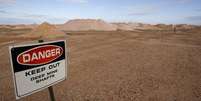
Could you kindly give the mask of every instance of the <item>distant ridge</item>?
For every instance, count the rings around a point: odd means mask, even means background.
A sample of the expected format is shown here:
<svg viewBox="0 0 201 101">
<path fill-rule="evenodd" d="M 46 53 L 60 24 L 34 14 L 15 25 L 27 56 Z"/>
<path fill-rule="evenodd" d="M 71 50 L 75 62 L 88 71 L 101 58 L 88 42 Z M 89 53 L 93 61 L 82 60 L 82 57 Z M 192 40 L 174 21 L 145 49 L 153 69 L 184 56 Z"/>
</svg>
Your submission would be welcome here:
<svg viewBox="0 0 201 101">
<path fill-rule="evenodd" d="M 112 24 L 111 24 L 99 19 L 76 19 L 74 20 L 70 20 L 64 24 L 60 26 L 59 30 L 60 28 L 60 30 L 69 31 L 88 31 L 92 30 L 97 31 L 115 31 L 116 29 L 116 27 Z"/>
<path fill-rule="evenodd" d="M 57 25 L 57 28 L 62 31 L 115 31 L 119 30 L 126 31 L 136 31 L 138 29 L 161 29 L 158 27 L 150 24 L 136 23 L 110 23 L 103 21 L 105 20 L 97 19 L 73 19 L 75 20 L 70 20 L 63 24 Z"/>
<path fill-rule="evenodd" d="M 0 25 L 0 28 L 15 29 L 29 29 L 33 30 L 29 33 L 31 36 L 35 36 L 46 37 L 53 36 L 53 37 L 62 35 L 66 34 L 63 32 L 68 31 L 133 31 L 152 30 L 173 30 L 173 28 L 176 28 L 178 30 L 188 30 L 201 27 L 201 26 L 196 25 L 180 24 L 174 24 L 176 25 L 171 24 L 167 25 L 168 24 L 152 24 L 138 23 L 130 22 L 124 23 L 126 22 L 120 22 L 110 23 L 100 19 L 72 19 L 74 20 L 70 20 L 63 24 L 58 24 L 54 25 L 47 22 L 45 22 L 39 25 L 35 24 L 27 25 L 23 24 L 15 25 Z"/>
</svg>

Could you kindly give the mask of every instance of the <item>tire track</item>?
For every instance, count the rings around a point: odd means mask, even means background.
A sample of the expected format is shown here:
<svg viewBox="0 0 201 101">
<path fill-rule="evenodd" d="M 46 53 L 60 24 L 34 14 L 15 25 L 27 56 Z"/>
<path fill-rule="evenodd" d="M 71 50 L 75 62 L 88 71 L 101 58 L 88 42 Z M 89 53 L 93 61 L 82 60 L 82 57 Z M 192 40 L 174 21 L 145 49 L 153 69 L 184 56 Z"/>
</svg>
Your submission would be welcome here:
<svg viewBox="0 0 201 101">
<path fill-rule="evenodd" d="M 85 54 L 88 53 L 95 53 L 95 51 L 100 50 L 109 49 L 107 48 L 115 47 L 115 45 L 117 45 L 121 44 L 126 41 L 132 41 L 132 42 L 144 44 L 149 45 L 162 45 L 170 47 L 178 47 L 193 48 L 201 48 L 201 46 L 197 45 L 184 44 L 176 43 L 166 42 L 162 42 L 159 40 L 152 41 L 148 40 L 146 41 L 138 40 L 135 38 L 130 38 L 126 37 L 128 38 L 116 39 L 105 42 L 93 45 L 93 46 L 84 47 L 84 49 L 80 49 L 73 52 L 71 53 L 70 51 L 71 59 L 72 63 L 77 62 L 75 61 L 79 58 L 86 57 Z"/>
</svg>

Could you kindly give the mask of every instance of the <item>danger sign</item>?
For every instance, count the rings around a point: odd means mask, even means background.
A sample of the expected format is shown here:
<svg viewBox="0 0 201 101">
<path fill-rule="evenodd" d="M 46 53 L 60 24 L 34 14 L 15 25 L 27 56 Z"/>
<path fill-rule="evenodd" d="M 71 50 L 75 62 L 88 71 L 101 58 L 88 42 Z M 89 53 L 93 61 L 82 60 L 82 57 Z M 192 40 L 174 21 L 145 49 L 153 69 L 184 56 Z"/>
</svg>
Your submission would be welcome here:
<svg viewBox="0 0 201 101">
<path fill-rule="evenodd" d="M 46 42 L 42 43 L 32 44 L 22 45 L 10 46 L 9 49 L 10 53 L 11 65 L 13 72 L 14 83 L 15 85 L 16 99 L 18 99 L 39 91 L 55 84 L 66 79 L 66 68 L 67 64 L 66 51 L 66 43 L 63 39 L 58 41 Z"/>
</svg>

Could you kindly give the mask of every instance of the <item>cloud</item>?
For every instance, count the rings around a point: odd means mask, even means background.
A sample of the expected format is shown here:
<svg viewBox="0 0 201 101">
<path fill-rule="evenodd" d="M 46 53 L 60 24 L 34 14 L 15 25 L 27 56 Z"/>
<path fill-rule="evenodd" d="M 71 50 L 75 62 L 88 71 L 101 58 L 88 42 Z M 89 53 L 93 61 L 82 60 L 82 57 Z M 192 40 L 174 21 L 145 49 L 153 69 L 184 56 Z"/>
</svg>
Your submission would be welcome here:
<svg viewBox="0 0 201 101">
<path fill-rule="evenodd" d="M 16 2 L 16 0 L 0 0 L 0 4 L 12 4 Z"/>
<path fill-rule="evenodd" d="M 16 12 L 12 12 L 8 11 L 0 10 L 0 17 L 8 18 L 23 19 L 31 19 L 35 20 L 33 19 L 43 20 L 49 18 L 49 16 L 48 15 L 38 14 L 24 13 Z"/>
<path fill-rule="evenodd" d="M 182 3 L 188 3 L 192 1 L 193 0 L 176 0 L 177 2 Z"/>
<path fill-rule="evenodd" d="M 193 21 L 200 21 L 201 23 L 201 15 L 196 15 L 198 16 L 192 16 L 184 17 L 188 20 Z"/>
<path fill-rule="evenodd" d="M 35 22 L 39 22 L 36 20 L 25 19 L 10 17 L 0 17 L 0 24 L 33 24 Z"/>
<path fill-rule="evenodd" d="M 136 16 L 140 16 L 149 15 L 151 13 L 145 12 L 132 12 L 127 15 Z"/>
<path fill-rule="evenodd" d="M 23 12 L 12 12 L 8 11 L 0 10 L 0 23 L 14 24 L 17 23 L 31 23 L 35 22 L 39 23 L 40 21 L 40 23 L 46 21 L 53 23 L 64 23 L 64 22 L 67 18 L 56 16 L 57 17 L 50 15 L 41 14 L 33 13 L 34 14 L 30 13 L 26 12 L 27 13 Z"/>
<path fill-rule="evenodd" d="M 194 11 L 201 12 L 201 9 L 197 9 Z"/>
<path fill-rule="evenodd" d="M 143 16 L 152 14 L 156 12 L 157 11 L 156 7 L 146 6 L 142 7 L 132 7 L 128 8 L 128 15 L 133 16 Z"/>
<path fill-rule="evenodd" d="M 185 21 L 190 24 L 199 25 L 201 25 L 201 15 L 196 15 L 192 16 L 188 16 L 184 17 Z"/>
<path fill-rule="evenodd" d="M 88 3 L 88 0 L 63 0 L 67 2 L 78 3 Z"/>
<path fill-rule="evenodd" d="M 0 10 L 0 14 L 7 14 L 9 12 L 2 10 Z"/>
<path fill-rule="evenodd" d="M 23 18 L 34 19 L 38 19 L 47 18 L 48 16 L 49 15 L 37 14 L 26 13 L 14 12 L 9 11 L 1 10 L 0 11 L 1 16 L 5 16 L 3 17 L 7 16 L 8 17 L 12 16 L 18 18 Z"/>
<path fill-rule="evenodd" d="M 22 17 L 31 18 L 46 18 L 47 16 L 48 15 L 36 14 L 23 14 Z"/>
</svg>

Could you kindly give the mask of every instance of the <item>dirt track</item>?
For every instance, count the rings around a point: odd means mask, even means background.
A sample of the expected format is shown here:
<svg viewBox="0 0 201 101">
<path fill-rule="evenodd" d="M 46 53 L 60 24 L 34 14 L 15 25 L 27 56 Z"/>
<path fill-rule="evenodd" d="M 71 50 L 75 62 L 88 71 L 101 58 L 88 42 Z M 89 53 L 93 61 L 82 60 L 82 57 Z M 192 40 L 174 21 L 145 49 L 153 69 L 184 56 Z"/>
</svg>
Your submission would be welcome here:
<svg viewBox="0 0 201 101">
<path fill-rule="evenodd" d="M 201 33 L 187 33 L 181 32 L 176 34 L 174 33 L 152 32 L 124 32 L 119 32 L 75 32 L 68 35 L 67 38 L 69 50 L 69 62 L 68 79 L 54 86 L 55 93 L 57 101 L 201 101 Z M 11 101 L 15 100 L 14 91 L 8 55 L 8 49 L 6 44 L 2 44 L 0 48 L 1 53 L 0 56 L 0 65 L 1 69 L 0 74 L 0 101 Z M 22 99 L 20 101 L 49 101 L 48 90 L 44 90 L 42 91 Z"/>
</svg>

